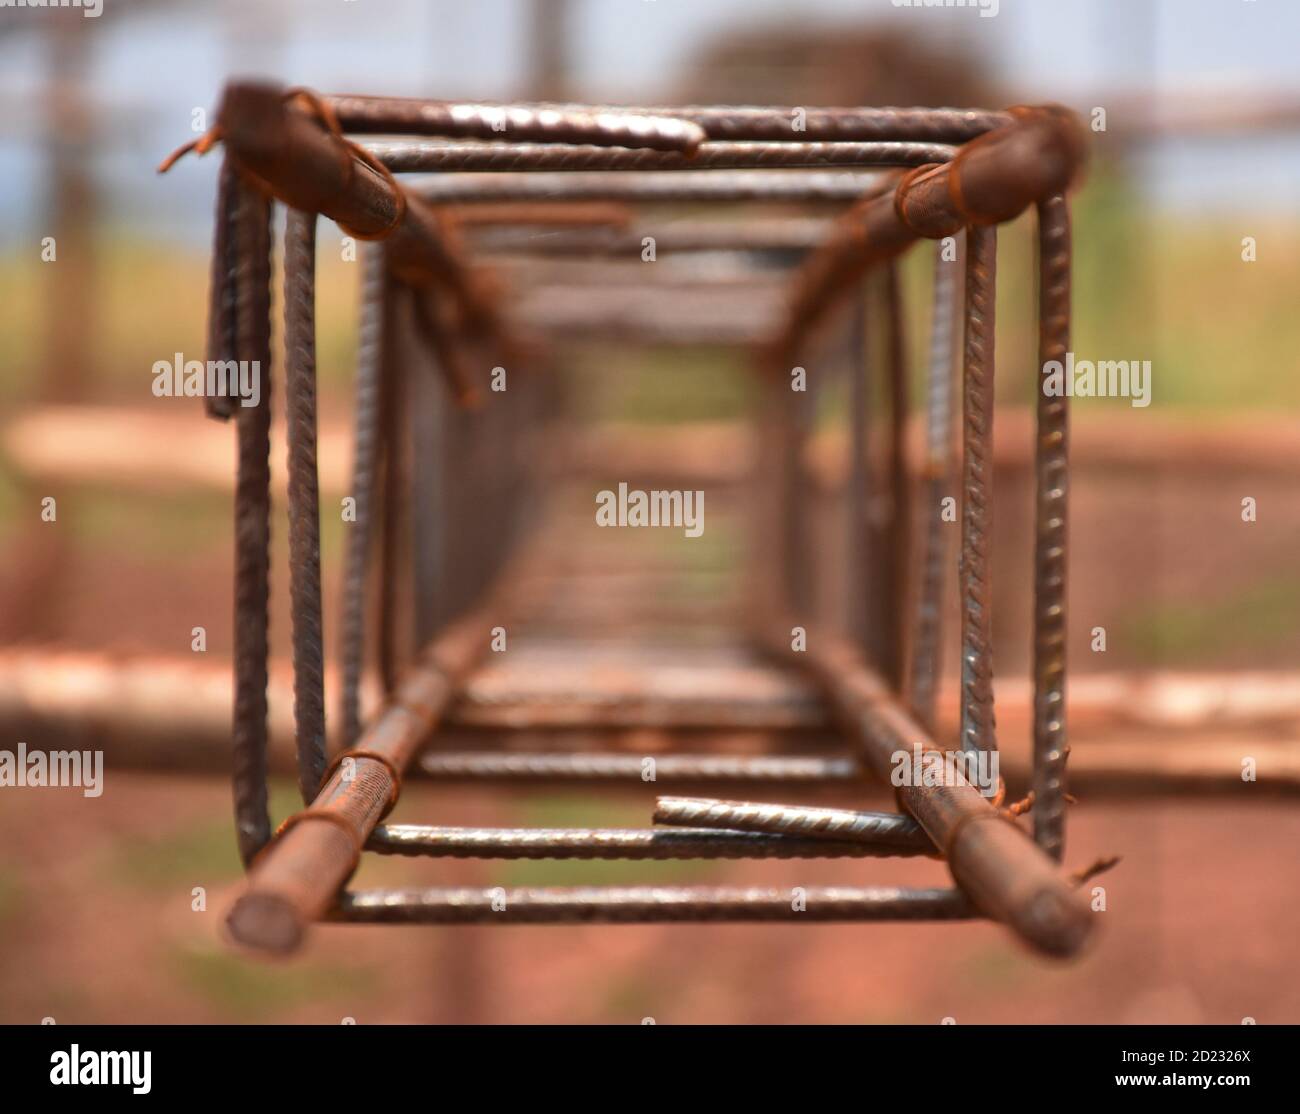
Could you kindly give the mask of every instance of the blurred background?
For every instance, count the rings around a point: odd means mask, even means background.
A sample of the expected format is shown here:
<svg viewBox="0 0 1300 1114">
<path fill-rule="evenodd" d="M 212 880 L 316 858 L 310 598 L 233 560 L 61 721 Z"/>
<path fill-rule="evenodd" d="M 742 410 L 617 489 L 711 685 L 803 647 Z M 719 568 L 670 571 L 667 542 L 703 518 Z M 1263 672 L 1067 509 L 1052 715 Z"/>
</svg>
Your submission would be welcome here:
<svg viewBox="0 0 1300 1114">
<path fill-rule="evenodd" d="M 1075 201 L 1075 351 L 1081 358 L 1151 360 L 1151 406 L 1080 399 L 1074 412 L 1071 626 L 1075 758 L 1113 769 L 1166 752 L 1177 772 L 1157 785 L 1118 776 L 1071 811 L 1070 865 L 1114 853 L 1101 943 L 1081 961 L 1061 967 L 1032 958 L 993 925 L 320 929 L 303 958 L 274 967 L 244 959 L 221 942 L 218 922 L 240 877 L 224 776 L 108 764 L 104 796 L 88 801 L 76 789 L 0 790 L 0 1021 L 137 1022 L 640 1022 L 1147 1022 L 1300 1022 L 1300 981 L 1291 947 L 1300 896 L 1300 825 L 1291 795 L 1200 780 L 1190 768 L 1234 769 L 1244 754 L 1294 774 L 1300 751 L 1300 358 L 1300 76 L 1294 68 L 1300 9 L 1279 0 L 1100 0 L 1087 4 L 1002 0 L 994 19 L 966 9 L 897 8 L 886 0 L 333 0 L 329 3 L 105 0 L 99 19 L 72 10 L 0 9 L 0 746 L 93 745 L 108 709 L 126 702 L 164 725 L 179 706 L 223 729 L 228 720 L 233 439 L 191 400 L 152 397 L 153 361 L 202 350 L 216 159 L 187 159 L 160 179 L 158 159 L 207 127 L 228 76 L 263 76 L 320 90 L 492 100 L 519 98 L 639 103 L 998 106 L 1061 101 L 1093 125 L 1093 163 Z M 996 661 L 1005 745 L 1026 746 L 1034 352 L 1032 217 L 1003 229 L 999 264 Z M 739 430 L 749 402 L 743 364 L 713 351 L 613 355 L 588 347 L 569 366 L 575 387 L 618 445 L 711 461 Z M 802 863 L 367 863 L 362 883 L 568 884 L 620 881 L 789 881 L 941 885 L 943 868 L 927 861 Z M 337 228 L 322 221 L 318 282 L 323 494 L 336 499 L 345 484 L 360 269 L 342 259 Z M 442 823 L 644 826 L 647 800 L 437 789 L 421 784 L 403 794 L 402 818 Z M 904 267 L 918 399 L 930 256 L 914 251 Z M 722 599 L 739 590 L 726 537 L 690 553 Z M 341 529 L 325 515 L 326 608 L 337 598 Z M 274 651 L 287 649 L 287 583 L 272 582 Z M 838 449 L 832 413 L 820 447 L 832 473 Z M 296 803 L 288 778 L 272 797 L 277 818 Z M 41 520 L 44 497 L 57 498 L 58 522 Z M 207 651 L 192 653 L 194 627 L 206 628 Z M 207 911 L 192 909 L 193 887 L 206 888 Z M 1257 521 L 1242 521 L 1244 497 L 1256 499 Z"/>
</svg>

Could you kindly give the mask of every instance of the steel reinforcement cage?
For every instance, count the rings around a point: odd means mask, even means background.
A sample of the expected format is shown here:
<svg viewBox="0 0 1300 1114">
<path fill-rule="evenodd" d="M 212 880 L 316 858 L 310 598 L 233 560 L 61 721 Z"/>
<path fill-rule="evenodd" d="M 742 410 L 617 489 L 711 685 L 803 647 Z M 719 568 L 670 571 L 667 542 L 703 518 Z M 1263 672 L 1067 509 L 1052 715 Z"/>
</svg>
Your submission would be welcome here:
<svg viewBox="0 0 1300 1114">
<path fill-rule="evenodd" d="M 662 796 L 651 829 L 483 829 L 384 824 L 408 770 L 487 781 L 639 778 L 640 764 L 628 755 L 420 754 L 508 611 L 510 579 L 525 560 L 535 474 L 522 447 L 555 408 L 544 340 L 582 336 L 657 344 L 723 343 L 746 347 L 762 380 L 760 562 L 752 583 L 755 639 L 817 680 L 853 749 L 849 758 L 668 755 L 659 760 L 660 779 L 689 783 L 851 784 L 866 773 L 887 779 L 899 752 L 945 752 L 933 739 L 946 545 L 938 504 L 960 475 L 960 752 L 996 751 L 990 642 L 990 564 L 996 226 L 1035 206 L 1038 222 L 1038 368 L 1065 356 L 1070 330 L 1070 224 L 1066 193 L 1083 160 L 1083 133 L 1068 111 L 1054 107 L 1005 110 L 487 105 L 320 94 L 243 81 L 227 87 L 215 128 L 190 148 L 223 147 L 212 268 L 209 358 L 271 364 L 272 206 L 285 205 L 283 294 L 294 703 L 299 783 L 305 806 L 272 834 L 267 802 L 270 389 L 250 408 L 209 398 L 208 412 L 237 426 L 234 789 L 238 843 L 249 877 L 226 922 L 235 942 L 267 953 L 295 950 L 312 921 L 490 923 L 997 919 L 1042 953 L 1074 954 L 1092 931 L 1091 911 L 1060 865 L 1064 830 L 1067 399 L 1038 390 L 1033 623 L 1033 840 L 1016 823 L 1026 804 L 1006 807 L 957 773 L 942 784 L 897 786 L 897 814 Z M 864 439 L 869 406 L 859 304 L 850 315 L 850 571 L 860 592 L 854 614 L 810 623 L 807 475 L 810 393 L 789 391 L 791 371 L 867 274 L 881 275 L 890 427 L 886 522 L 869 521 Z M 947 861 L 955 888 L 829 887 L 781 888 L 659 886 L 356 892 L 343 889 L 364 853 L 492 858 L 679 858 L 933 856 Z M 338 745 L 327 755 L 317 469 L 314 292 L 316 219 L 322 214 L 367 246 L 355 400 L 355 444 L 339 642 Z M 781 287 L 779 326 L 761 329 L 744 309 L 754 284 L 683 298 L 648 277 L 631 298 L 541 287 L 508 308 L 493 249 L 581 259 L 638 258 L 644 241 L 610 206 L 751 201 L 841 205 L 836 219 L 681 221 L 655 229 L 659 252 L 719 251 L 794 264 Z M 903 431 L 907 410 L 897 258 L 918 239 L 937 241 L 926 411 L 925 522 L 913 561 Z M 359 692 L 371 627 L 385 694 L 380 710 L 362 723 Z M 505 392 L 480 389 L 492 365 L 522 369 Z M 962 391 L 959 432 L 949 417 L 957 372 Z M 361 134 L 409 137 L 360 143 Z M 549 224 L 544 239 L 520 232 Z M 429 175 L 401 185 L 397 173 Z"/>
</svg>

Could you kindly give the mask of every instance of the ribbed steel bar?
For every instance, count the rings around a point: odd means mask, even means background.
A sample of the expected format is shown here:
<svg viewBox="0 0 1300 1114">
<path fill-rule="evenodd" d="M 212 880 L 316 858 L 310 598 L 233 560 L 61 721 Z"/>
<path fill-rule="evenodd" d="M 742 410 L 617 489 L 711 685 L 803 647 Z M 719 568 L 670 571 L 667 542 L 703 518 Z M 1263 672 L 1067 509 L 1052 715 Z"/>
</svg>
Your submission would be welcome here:
<svg viewBox="0 0 1300 1114">
<path fill-rule="evenodd" d="M 495 255 L 492 263 L 513 286 L 525 287 L 553 286 L 580 291 L 591 289 L 598 293 L 631 287 L 652 291 L 671 288 L 707 299 L 716 294 L 753 295 L 774 298 L 780 294 L 786 279 L 786 268 L 736 252 L 714 253 L 705 258 L 687 256 L 660 260 L 656 266 L 648 267 L 639 253 L 622 259 L 541 258 L 528 254 Z"/>
<path fill-rule="evenodd" d="M 410 297 L 414 319 L 424 342 L 434 355 L 436 366 L 440 369 L 454 399 L 462 406 L 473 405 L 482 398 L 462 350 L 455 343 L 453 327 L 439 297 L 433 292 L 420 292 Z"/>
<path fill-rule="evenodd" d="M 653 773 L 653 782 L 759 782 L 792 783 L 854 782 L 864 775 L 855 758 L 784 756 L 750 756 L 707 754 L 655 754 L 651 764 L 642 755 L 593 752 L 536 753 L 445 752 L 433 750 L 421 755 L 416 766 L 426 776 L 448 780 L 557 781 L 611 781 L 646 782 L 647 770 Z"/>
<path fill-rule="evenodd" d="M 885 342 L 885 358 L 889 397 L 889 508 L 887 554 L 878 573 L 878 590 L 883 598 L 879 618 L 885 628 L 882 640 L 885 650 L 882 662 L 882 673 L 895 691 L 902 691 L 906 677 L 904 665 L 906 653 L 905 615 L 912 561 L 911 542 L 911 487 L 908 473 L 906 435 L 909 404 L 909 381 L 902 300 L 896 259 L 891 259 L 883 267 Z"/>
<path fill-rule="evenodd" d="M 213 247 L 211 264 L 207 346 L 207 360 L 217 364 L 236 358 L 237 332 L 236 225 L 239 186 L 237 172 L 231 159 L 223 158 L 218 180 L 215 210 Z M 233 416 L 237 401 L 228 395 L 204 394 L 204 408 L 210 417 L 226 420 Z"/>
<path fill-rule="evenodd" d="M 270 520 L 270 297 L 271 263 L 270 202 L 254 187 L 240 178 L 235 221 L 236 345 L 239 358 L 255 366 L 261 382 L 257 405 L 236 407 L 237 443 L 237 471 L 235 492 L 234 703 L 232 731 L 233 789 L 238 844 L 243 861 L 248 865 L 271 837 L 267 797 L 267 691 Z"/>
<path fill-rule="evenodd" d="M 915 107 L 826 107 L 679 105 L 643 106 L 585 105 L 561 103 L 541 103 L 518 106 L 538 111 L 546 109 L 563 112 L 628 113 L 685 119 L 699 125 L 711 140 L 744 141 L 904 141 L 960 143 L 1007 124 L 1012 118 L 1007 112 L 970 109 Z"/>
<path fill-rule="evenodd" d="M 822 683 L 837 714 L 860 748 L 864 763 L 881 778 L 903 782 L 895 786 L 899 805 L 914 817 L 947 859 L 954 880 L 986 914 L 1007 924 L 1024 940 L 1047 955 L 1074 955 L 1093 931 L 1093 915 L 1088 904 L 1037 845 L 997 809 L 942 751 L 936 756 L 944 762 L 944 775 L 936 786 L 916 772 L 916 752 L 938 751 L 936 745 L 863 659 L 858 648 L 827 631 L 811 632 L 805 652 L 794 651 L 789 644 L 790 619 L 777 615 L 766 629 L 765 640 L 774 654 L 811 671 Z M 912 775 L 894 779 L 902 761 L 911 758 Z"/>
<path fill-rule="evenodd" d="M 366 849 L 382 854 L 440 858 L 617 860 L 819 858 L 910 856 L 924 853 L 931 847 L 923 832 L 919 843 L 811 838 L 744 830 L 725 831 L 712 828 L 663 830 L 642 829 L 463 828 L 416 825 L 381 825 L 373 832 Z"/>
<path fill-rule="evenodd" d="M 1084 142 L 1078 121 L 1065 110 L 1051 107 L 1018 110 L 1011 122 L 960 147 L 952 160 L 914 170 L 896 179 L 885 196 L 866 197 L 840 218 L 837 232 L 805 261 L 793 286 L 784 329 L 769 358 L 773 367 L 785 366 L 804 339 L 868 268 L 896 256 L 918 238 L 941 239 L 968 225 L 993 225 L 1012 219 L 1031 204 L 1066 189 L 1083 160 Z"/>
<path fill-rule="evenodd" d="M 1035 470 L 1036 498 L 1034 566 L 1034 798 L 1033 821 L 1035 838 L 1048 854 L 1059 861 L 1063 857 L 1065 808 L 1065 770 L 1067 754 L 1065 687 L 1066 661 L 1066 563 L 1068 479 L 1068 398 L 1064 392 L 1049 397 L 1042 378 L 1038 380 Z M 1039 374 L 1045 376 L 1049 361 L 1064 363 L 1070 342 L 1070 308 L 1071 234 L 1068 202 L 1062 194 L 1041 201 L 1038 207 L 1039 297 Z"/>
<path fill-rule="evenodd" d="M 315 302 L 316 215 L 290 209 L 286 217 L 284 237 L 284 293 L 288 469 L 289 556 L 295 727 L 299 789 L 305 804 L 315 798 L 325 771 L 326 743 L 324 676 L 324 637 L 322 617 L 316 385 Z"/>
<path fill-rule="evenodd" d="M 702 106 L 696 105 L 643 110 L 684 117 L 702 126 L 710 139 L 744 141 L 792 139 L 835 141 L 903 141 L 961 143 L 1004 125 L 1011 119 L 1006 112 L 947 108 L 909 107 L 826 107 L 812 108 L 757 106 Z"/>
<path fill-rule="evenodd" d="M 855 200 L 880 187 L 886 178 L 876 172 L 847 170 L 794 173 L 785 170 L 717 171 L 574 172 L 532 172 L 514 175 L 464 173 L 411 181 L 408 187 L 412 193 L 426 201 L 440 203 L 603 200 L 650 203 L 683 203 L 713 201 L 830 202 Z"/>
<path fill-rule="evenodd" d="M 542 233 L 611 231 L 627 229 L 632 224 L 633 212 L 628 205 L 617 202 L 597 201 L 579 205 L 562 202 L 534 201 L 449 206 L 443 212 L 461 229 L 488 233 L 513 232 L 532 236 Z"/>
<path fill-rule="evenodd" d="M 724 252 L 803 253 L 824 240 L 830 229 L 830 221 L 807 218 L 758 218 L 744 221 L 676 220 L 627 228 L 600 226 L 576 228 L 509 228 L 499 227 L 475 229 L 470 233 L 472 245 L 478 250 L 526 253 L 541 256 L 625 256 L 640 259 L 647 236 L 653 239 L 657 253 Z"/>
<path fill-rule="evenodd" d="M 972 226 L 967 232 L 963 384 L 962 510 L 959 567 L 961 602 L 961 689 L 960 746 L 966 751 L 992 751 L 997 749 L 993 694 L 990 550 L 992 534 L 992 456 L 994 405 L 994 349 L 997 241 L 995 228 Z"/>
<path fill-rule="evenodd" d="M 343 138 L 333 134 L 279 86 L 242 81 L 228 84 L 218 114 L 218 126 L 227 151 L 241 169 L 288 206 L 330 217 L 352 236 L 386 240 L 389 266 L 405 282 L 412 285 L 436 284 L 446 289 L 456 301 L 468 330 L 477 334 L 501 336 L 495 292 L 483 274 L 470 267 L 454 246 L 442 216 L 398 185 L 389 174 L 367 163 Z"/>
<path fill-rule="evenodd" d="M 344 892 L 329 919 L 353 923 L 426 924 L 506 924 L 768 922 L 807 923 L 811 922 L 963 920 L 978 916 L 961 891 L 950 889 L 905 889 L 890 887 L 734 887 L 637 886 L 633 887 L 519 888 L 438 888 L 418 890 Z"/>
<path fill-rule="evenodd" d="M 718 800 L 703 798 L 661 796 L 656 801 L 653 820 L 656 824 L 754 832 L 819 839 L 842 840 L 903 848 L 918 854 L 933 853 L 933 844 L 911 816 L 897 813 L 868 812 L 809 806 Z"/>
<path fill-rule="evenodd" d="M 916 594 L 909 690 L 910 704 L 914 715 L 931 734 L 935 731 L 938 681 L 941 668 L 941 636 L 945 574 L 948 567 L 948 524 L 942 519 L 943 501 L 950 493 L 953 456 L 952 413 L 957 321 L 956 300 L 959 295 L 960 250 L 955 258 L 945 259 L 946 245 L 941 241 L 935 244 L 935 263 L 926 390 L 926 446 L 924 516 L 918 590 Z"/>
<path fill-rule="evenodd" d="M 843 107 L 808 108 L 757 106 L 665 106 L 661 111 L 666 114 L 677 114 L 700 125 L 711 139 L 744 140 L 749 141 L 790 139 L 835 141 L 902 141 L 960 143 L 1005 125 L 1010 119 L 1006 112 L 944 108 L 883 107 L 875 108 Z"/>
<path fill-rule="evenodd" d="M 905 142 L 857 143 L 778 142 L 764 143 L 706 142 L 690 155 L 669 151 L 583 146 L 512 144 L 465 144 L 429 143 L 407 140 L 367 143 L 364 148 L 395 173 L 439 172 L 600 171 L 698 171 L 712 169 L 866 167 L 910 167 L 949 160 L 956 149 L 945 144 Z"/>
<path fill-rule="evenodd" d="M 805 626 L 816 605 L 816 588 L 813 555 L 813 533 L 815 522 L 815 509 L 807 472 L 807 454 L 816 419 L 816 397 L 822 379 L 819 370 L 815 366 L 811 369 L 801 369 L 805 380 L 798 390 L 793 389 L 792 368 L 780 375 L 782 403 L 778 415 L 777 435 L 780 446 L 780 463 L 781 532 L 776 540 L 781 546 L 784 598 Z"/>
<path fill-rule="evenodd" d="M 849 462 L 846 485 L 846 564 L 848 571 L 848 598 L 849 610 L 846 629 L 850 637 L 865 648 L 874 645 L 872 609 L 866 596 L 872 567 L 871 478 L 868 457 L 869 422 L 871 399 L 871 368 L 867 350 L 868 308 L 866 290 L 860 284 L 852 295 L 846 332 L 848 391 Z"/>
<path fill-rule="evenodd" d="M 298 948 L 309 925 L 326 911 L 353 870 L 372 831 L 395 801 L 400 787 L 397 780 L 436 726 L 467 673 L 487 649 L 490 629 L 501 621 L 505 586 L 512 583 L 507 571 L 482 607 L 451 624 L 426 647 L 388 702 L 363 731 L 349 761 L 339 762 L 310 807 L 292 818 L 251 869 L 244 889 L 225 921 L 234 941 L 261 951 L 284 954 Z"/>
<path fill-rule="evenodd" d="M 402 600 L 410 557 L 408 528 L 411 475 L 409 463 L 411 415 L 408 410 L 409 377 L 413 368 L 405 361 L 394 359 L 384 362 L 382 379 L 380 420 L 383 451 L 380 539 L 380 573 L 378 632 L 378 662 L 385 693 L 391 695 L 398 684 L 407 648 L 403 637 L 407 615 Z M 409 288 L 392 292 L 409 306 L 418 295 Z"/>
<path fill-rule="evenodd" d="M 704 140 L 706 132 L 696 123 L 677 117 L 604 107 L 504 105 L 444 102 L 419 99 L 347 95 L 335 95 L 324 98 L 345 130 L 359 134 L 393 133 L 561 144 L 587 144 L 691 152 Z"/>
<path fill-rule="evenodd" d="M 694 289 L 666 286 L 649 289 L 634 286 L 610 287 L 539 286 L 531 289 L 518 299 L 513 316 L 521 325 L 566 339 L 601 338 L 678 346 L 703 344 L 724 345 L 752 344 L 770 339 L 770 315 L 779 309 L 779 287 L 769 284 L 746 288 Z"/>
<path fill-rule="evenodd" d="M 386 349 L 384 318 L 390 307 L 386 294 L 388 282 L 382 246 L 374 243 L 363 252 L 362 304 L 360 317 L 355 390 L 353 456 L 350 489 L 356 515 L 347 528 L 340 622 L 340 736 L 343 747 L 350 746 L 360 732 L 360 687 L 364 664 L 366 591 L 369 578 L 378 491 L 380 396 Z"/>
</svg>

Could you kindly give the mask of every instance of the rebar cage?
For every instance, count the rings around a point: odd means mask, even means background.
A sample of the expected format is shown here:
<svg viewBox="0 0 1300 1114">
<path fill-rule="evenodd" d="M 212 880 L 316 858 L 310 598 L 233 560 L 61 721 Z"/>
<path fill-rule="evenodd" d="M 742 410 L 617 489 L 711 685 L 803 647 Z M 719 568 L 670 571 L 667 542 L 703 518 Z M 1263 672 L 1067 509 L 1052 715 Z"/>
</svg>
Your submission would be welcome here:
<svg viewBox="0 0 1300 1114">
<path fill-rule="evenodd" d="M 271 365 L 272 204 L 285 205 L 283 298 L 294 697 L 299 786 L 306 806 L 272 834 L 267 805 L 267 713 L 270 390 L 249 408 L 209 399 L 212 416 L 235 419 L 238 446 L 235 600 L 234 797 L 239 846 L 249 877 L 226 922 L 235 942 L 265 952 L 293 951 L 312 921 L 470 923 L 996 919 L 1044 954 L 1076 953 L 1093 927 L 1088 906 L 1061 868 L 1064 829 L 1067 398 L 1037 391 L 1032 841 L 995 785 L 979 785 L 950 759 L 996 753 L 990 637 L 990 559 L 996 225 L 1037 208 L 1039 368 L 1065 356 L 1070 328 L 1070 228 L 1066 193 L 1083 159 L 1083 133 L 1069 113 L 1056 107 L 1005 110 L 489 105 L 317 94 L 244 81 L 227 87 L 215 129 L 193 146 L 224 145 L 214 244 L 209 357 Z M 894 786 L 897 813 L 661 796 L 650 829 L 494 829 L 385 824 L 405 776 L 597 784 L 644 778 L 645 763 L 625 753 L 453 752 L 429 745 L 465 682 L 518 605 L 511 590 L 532 557 L 539 497 L 536 444 L 559 408 L 548 343 L 580 336 L 643 344 L 730 344 L 745 352 L 762 387 L 753 574 L 747 584 L 747 638 L 813 681 L 844 748 L 839 754 L 660 754 L 654 779 L 676 785 L 849 785 L 874 776 Z M 344 889 L 365 850 L 391 854 L 496 858 L 680 858 L 934 856 L 948 862 L 953 888 L 668 886 L 351 891 Z M 340 683 L 333 747 L 326 740 L 316 428 L 314 283 L 317 216 L 367 243 L 355 399 L 355 443 L 337 655 Z M 835 369 L 849 388 L 844 585 L 838 604 L 817 603 L 807 453 L 815 397 Z M 903 442 L 908 406 L 898 258 L 919 239 L 936 242 L 919 524 L 910 520 L 912 474 Z M 956 749 L 936 743 L 936 701 L 950 509 L 959 504 L 960 728 Z M 741 271 L 713 284 L 679 286 L 680 270 L 635 267 L 647 245 L 675 257 L 720 252 Z M 632 206 L 692 203 L 692 217 L 642 227 L 627 219 Z M 868 418 L 878 397 L 887 419 L 883 471 L 868 462 Z M 377 711 L 362 717 L 363 662 L 371 645 L 384 692 Z M 893 777 L 902 754 L 944 762 L 945 778 Z M 735 218 L 744 202 L 779 204 L 778 216 Z M 880 337 L 884 360 L 863 359 L 865 329 Z M 581 289 L 565 279 L 574 265 L 591 277 Z"/>
</svg>

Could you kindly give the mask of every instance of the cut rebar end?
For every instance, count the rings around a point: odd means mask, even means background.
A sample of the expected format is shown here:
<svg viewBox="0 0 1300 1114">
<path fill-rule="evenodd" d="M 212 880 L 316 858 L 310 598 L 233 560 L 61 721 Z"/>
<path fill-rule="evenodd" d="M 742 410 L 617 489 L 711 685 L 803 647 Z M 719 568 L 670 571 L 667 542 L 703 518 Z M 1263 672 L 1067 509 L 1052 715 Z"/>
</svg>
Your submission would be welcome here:
<svg viewBox="0 0 1300 1114">
<path fill-rule="evenodd" d="M 275 894 L 249 892 L 241 895 L 226 918 L 226 928 L 231 939 L 241 946 L 266 955 L 285 956 L 297 951 L 305 938 L 306 926 L 298 912 L 288 900 Z"/>
<path fill-rule="evenodd" d="M 1014 919 L 1014 926 L 1024 938 L 1044 954 L 1060 959 L 1070 958 L 1080 953 L 1094 934 L 1095 926 L 1093 914 L 1081 896 L 1073 893 L 1063 894 L 1054 889 L 1044 889 L 1029 902 L 1027 908 Z"/>
</svg>

